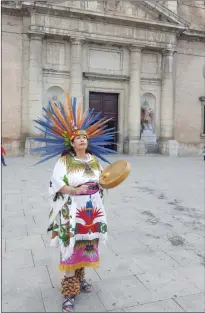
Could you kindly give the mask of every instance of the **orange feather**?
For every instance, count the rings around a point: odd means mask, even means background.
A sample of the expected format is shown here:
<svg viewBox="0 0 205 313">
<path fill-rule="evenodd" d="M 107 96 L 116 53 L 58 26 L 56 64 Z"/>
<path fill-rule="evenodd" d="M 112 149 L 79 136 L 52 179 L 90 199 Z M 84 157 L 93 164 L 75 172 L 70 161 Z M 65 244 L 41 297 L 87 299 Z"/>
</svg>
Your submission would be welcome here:
<svg viewBox="0 0 205 313">
<path fill-rule="evenodd" d="M 66 93 L 66 100 L 67 98 L 68 109 L 69 113 L 68 113 L 70 118 L 68 119 L 72 121 L 74 120 L 74 118 L 72 108 L 72 107 L 71 103 L 70 98 L 67 92 Z"/>
<path fill-rule="evenodd" d="M 104 121 L 100 123 L 98 122 L 91 126 L 85 131 L 90 135 L 98 129 L 99 129 L 105 124 L 113 118 L 111 118 L 109 119 Z"/>
<path fill-rule="evenodd" d="M 82 113 L 81 108 L 81 103 L 79 103 L 77 107 L 76 123 L 77 128 L 79 128 L 79 124 L 81 119 L 81 111 Z"/>
<path fill-rule="evenodd" d="M 53 109 L 55 112 L 57 116 L 63 125 L 64 125 L 65 129 L 68 127 L 67 123 L 64 118 L 62 114 L 59 109 L 59 108 L 56 107 L 56 105 L 51 106 L 53 107 Z"/>
</svg>

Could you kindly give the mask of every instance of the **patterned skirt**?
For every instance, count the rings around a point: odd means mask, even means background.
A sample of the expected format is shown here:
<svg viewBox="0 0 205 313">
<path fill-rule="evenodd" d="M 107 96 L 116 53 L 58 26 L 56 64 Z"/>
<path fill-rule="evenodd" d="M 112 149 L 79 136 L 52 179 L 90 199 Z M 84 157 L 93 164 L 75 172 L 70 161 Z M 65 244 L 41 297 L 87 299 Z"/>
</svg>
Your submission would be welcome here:
<svg viewBox="0 0 205 313">
<path fill-rule="evenodd" d="M 98 243 L 99 241 L 100 240 L 96 239 L 91 241 L 85 240 L 76 241 L 74 248 L 74 252 L 70 258 L 64 261 L 60 261 L 59 269 L 62 271 L 68 272 L 72 271 L 85 267 L 98 268 L 99 266 L 99 262 Z"/>
</svg>

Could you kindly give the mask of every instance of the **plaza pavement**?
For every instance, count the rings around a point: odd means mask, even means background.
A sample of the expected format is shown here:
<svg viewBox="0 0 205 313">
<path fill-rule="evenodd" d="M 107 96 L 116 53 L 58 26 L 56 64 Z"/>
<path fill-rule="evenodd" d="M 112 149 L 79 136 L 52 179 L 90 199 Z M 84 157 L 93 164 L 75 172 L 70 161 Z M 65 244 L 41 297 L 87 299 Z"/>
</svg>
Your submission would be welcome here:
<svg viewBox="0 0 205 313">
<path fill-rule="evenodd" d="M 109 160 L 128 159 L 132 166 L 131 174 L 127 180 L 117 188 L 110 190 L 106 196 L 106 204 L 109 229 L 109 238 L 107 247 L 102 247 L 101 254 L 101 266 L 98 270 L 89 269 L 86 276 L 92 280 L 94 289 L 91 295 L 82 294 L 76 299 L 76 312 L 104 312 L 108 311 L 119 312 L 204 312 L 204 234 L 204 161 L 200 158 L 180 158 L 157 156 L 134 157 L 124 156 L 118 156 Z M 55 161 L 53 160 L 35 167 L 31 166 L 39 159 L 35 157 L 11 157 L 7 159 L 8 166 L 2 169 L 2 257 L 3 261 L 2 276 L 2 312 L 61 312 L 60 280 L 61 276 L 57 268 L 59 257 L 58 249 L 49 248 L 49 239 L 46 231 L 48 224 L 48 213 L 49 209 L 47 191 L 49 181 Z"/>
</svg>

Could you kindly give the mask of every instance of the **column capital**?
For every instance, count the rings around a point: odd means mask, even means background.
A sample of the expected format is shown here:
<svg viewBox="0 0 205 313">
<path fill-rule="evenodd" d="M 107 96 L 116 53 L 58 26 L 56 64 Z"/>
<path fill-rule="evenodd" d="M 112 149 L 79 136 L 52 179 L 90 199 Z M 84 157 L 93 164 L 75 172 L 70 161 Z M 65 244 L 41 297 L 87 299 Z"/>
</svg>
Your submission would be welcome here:
<svg viewBox="0 0 205 313">
<path fill-rule="evenodd" d="M 130 45 L 129 48 L 130 51 L 133 52 L 141 52 L 143 48 L 143 46 L 137 45 Z"/>
<path fill-rule="evenodd" d="M 199 100 L 201 103 L 201 104 L 205 106 L 205 96 L 201 96 L 200 95 Z"/>
<path fill-rule="evenodd" d="M 28 34 L 30 38 L 30 39 L 35 40 L 37 40 L 42 41 L 45 35 L 45 33 L 39 33 L 41 32 L 36 33 L 32 32 L 28 32 Z"/>
<path fill-rule="evenodd" d="M 177 54 L 177 49 L 166 49 L 162 50 L 163 55 L 166 56 L 173 56 L 176 52 Z"/>
<path fill-rule="evenodd" d="M 85 39 L 81 37 L 70 37 L 70 41 L 72 44 L 81 45 L 82 45 L 82 44 Z"/>
</svg>

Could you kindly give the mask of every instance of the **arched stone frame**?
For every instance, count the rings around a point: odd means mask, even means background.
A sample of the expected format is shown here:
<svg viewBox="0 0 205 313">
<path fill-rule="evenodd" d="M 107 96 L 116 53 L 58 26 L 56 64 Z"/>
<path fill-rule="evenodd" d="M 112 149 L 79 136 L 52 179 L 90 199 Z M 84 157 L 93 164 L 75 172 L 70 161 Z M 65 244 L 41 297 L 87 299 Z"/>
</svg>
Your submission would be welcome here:
<svg viewBox="0 0 205 313">
<path fill-rule="evenodd" d="M 154 114 L 152 125 L 154 134 L 156 131 L 156 99 L 155 95 L 154 95 L 150 92 L 145 92 L 141 97 L 141 106 L 146 105 L 148 106 L 153 110 Z"/>
<path fill-rule="evenodd" d="M 44 106 L 45 107 L 49 106 L 48 105 L 48 101 L 51 100 L 55 102 L 58 107 L 61 102 L 63 104 L 65 100 L 65 94 L 64 90 L 60 87 L 56 85 L 52 85 L 54 86 L 49 87 L 46 92 L 44 96 L 45 97 Z M 47 133 L 46 132 L 45 136 L 48 137 Z"/>
<path fill-rule="evenodd" d="M 60 87 L 55 85 L 53 86 L 48 88 L 45 95 L 45 103 L 47 104 L 49 100 L 53 100 L 55 102 L 57 106 L 61 103 L 63 104 L 65 100 L 65 93 L 63 89 Z"/>
</svg>

